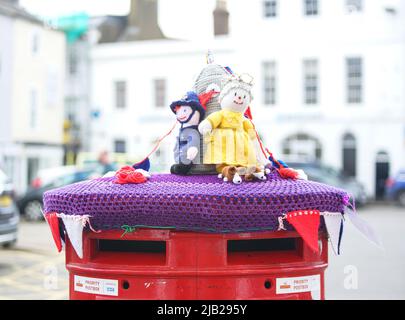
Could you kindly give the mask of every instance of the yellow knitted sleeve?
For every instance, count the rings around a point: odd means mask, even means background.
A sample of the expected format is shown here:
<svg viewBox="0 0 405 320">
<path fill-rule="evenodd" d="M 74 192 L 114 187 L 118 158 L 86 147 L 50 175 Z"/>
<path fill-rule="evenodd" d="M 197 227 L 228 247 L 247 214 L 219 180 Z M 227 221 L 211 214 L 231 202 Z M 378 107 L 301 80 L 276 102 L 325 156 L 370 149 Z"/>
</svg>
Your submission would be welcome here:
<svg viewBox="0 0 405 320">
<path fill-rule="evenodd" d="M 222 121 L 223 116 L 223 112 L 221 111 L 217 111 L 211 114 L 206 118 L 211 124 L 213 129 L 218 127 Z"/>
<path fill-rule="evenodd" d="M 251 139 L 252 139 L 256 138 L 256 134 L 254 128 L 252 124 L 248 119 L 244 119 L 243 122 L 243 127 L 244 129 L 248 134 L 250 138 Z"/>
</svg>

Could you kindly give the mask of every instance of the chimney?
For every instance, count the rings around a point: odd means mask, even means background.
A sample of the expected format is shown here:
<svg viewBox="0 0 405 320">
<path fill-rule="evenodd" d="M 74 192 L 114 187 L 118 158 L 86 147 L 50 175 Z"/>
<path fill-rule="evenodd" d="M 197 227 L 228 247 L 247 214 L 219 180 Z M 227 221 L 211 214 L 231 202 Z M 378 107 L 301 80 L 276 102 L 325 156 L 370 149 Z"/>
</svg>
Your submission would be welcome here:
<svg viewBox="0 0 405 320">
<path fill-rule="evenodd" d="M 165 37 L 160 28 L 158 22 L 158 0 L 131 0 L 131 4 L 130 11 L 128 18 L 128 25 L 124 35 L 124 39 L 122 40 L 129 41 L 149 40 L 154 39 L 164 39 Z"/>
<path fill-rule="evenodd" d="M 227 10 L 226 0 L 217 0 L 216 3 L 216 7 L 213 12 L 214 22 L 214 34 L 215 36 L 222 35 L 227 35 L 229 32 L 229 13 Z"/>
</svg>

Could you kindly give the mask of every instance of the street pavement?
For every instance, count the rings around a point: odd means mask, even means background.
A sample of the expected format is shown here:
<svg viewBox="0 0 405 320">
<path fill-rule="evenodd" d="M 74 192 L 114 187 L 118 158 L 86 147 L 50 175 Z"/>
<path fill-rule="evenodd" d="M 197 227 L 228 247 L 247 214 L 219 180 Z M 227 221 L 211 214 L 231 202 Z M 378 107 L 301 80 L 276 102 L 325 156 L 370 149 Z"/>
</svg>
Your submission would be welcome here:
<svg viewBox="0 0 405 320">
<path fill-rule="evenodd" d="M 376 230 L 382 241 L 384 247 L 384 251 L 369 242 L 353 227 L 350 221 L 346 221 L 344 231 L 340 256 L 335 256 L 330 249 L 329 254 L 329 266 L 326 272 L 326 299 L 405 299 L 405 209 L 394 205 L 370 205 L 370 206 L 358 210 L 359 215 L 364 219 Z"/>
<path fill-rule="evenodd" d="M 326 272 L 326 299 L 405 299 L 405 209 L 390 205 L 381 205 L 370 205 L 363 209 L 359 209 L 358 213 L 377 231 L 386 249 L 382 250 L 371 244 L 347 221 L 345 227 L 340 256 L 335 256 L 329 246 L 329 266 Z M 45 222 L 34 223 L 22 222 L 19 231 L 19 238 L 15 247 L 11 249 L 0 249 L 0 300 L 7 299 L 68 299 L 68 275 L 64 265 L 64 254 L 56 251 L 48 226 Z"/>
<path fill-rule="evenodd" d="M 10 249 L 0 249 L 0 300 L 53 300 L 68 299 L 68 274 L 64 265 L 64 253 L 58 253 L 46 222 L 38 222 L 34 223 L 20 222 L 18 240 L 16 246 Z"/>
</svg>

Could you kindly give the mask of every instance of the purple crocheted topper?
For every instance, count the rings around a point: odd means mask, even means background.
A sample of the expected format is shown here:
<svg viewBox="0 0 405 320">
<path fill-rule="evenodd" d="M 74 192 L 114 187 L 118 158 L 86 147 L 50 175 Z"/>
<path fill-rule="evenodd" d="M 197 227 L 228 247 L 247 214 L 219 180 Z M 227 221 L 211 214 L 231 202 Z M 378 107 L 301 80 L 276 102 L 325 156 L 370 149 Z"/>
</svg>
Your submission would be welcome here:
<svg viewBox="0 0 405 320">
<path fill-rule="evenodd" d="M 224 182 L 213 175 L 195 176 L 179 176 L 168 174 L 154 174 L 147 183 L 119 185 L 113 182 L 115 178 L 103 178 L 77 183 L 46 192 L 44 196 L 44 212 L 55 212 L 70 215 L 90 215 L 93 227 L 102 230 L 119 229 L 123 226 L 171 227 L 184 230 L 215 232 L 235 232 L 269 230 L 277 230 L 278 224 L 277 218 L 285 213 L 296 210 L 314 209 L 331 212 L 343 212 L 349 195 L 343 190 L 316 182 L 284 179 L 280 178 L 276 171 L 271 171 L 266 182 L 245 182 L 240 185 Z M 286 228 L 292 230 L 288 223 Z"/>
</svg>

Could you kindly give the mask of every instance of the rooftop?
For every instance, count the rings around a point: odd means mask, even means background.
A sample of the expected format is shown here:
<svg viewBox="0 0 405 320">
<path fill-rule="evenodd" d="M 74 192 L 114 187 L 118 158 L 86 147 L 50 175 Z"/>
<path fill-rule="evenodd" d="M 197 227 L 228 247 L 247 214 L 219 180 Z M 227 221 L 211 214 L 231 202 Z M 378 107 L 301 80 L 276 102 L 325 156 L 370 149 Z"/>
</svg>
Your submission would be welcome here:
<svg viewBox="0 0 405 320">
<path fill-rule="evenodd" d="M 0 15 L 7 16 L 13 18 L 17 18 L 26 20 L 35 23 L 43 25 L 43 21 L 42 21 L 38 18 L 32 15 L 19 6 L 17 2 L 16 1 L 4 0 L 0 0 Z"/>
</svg>

